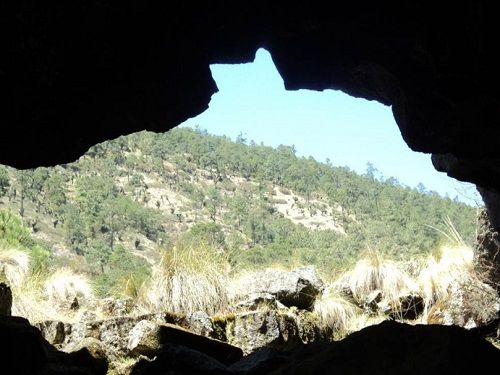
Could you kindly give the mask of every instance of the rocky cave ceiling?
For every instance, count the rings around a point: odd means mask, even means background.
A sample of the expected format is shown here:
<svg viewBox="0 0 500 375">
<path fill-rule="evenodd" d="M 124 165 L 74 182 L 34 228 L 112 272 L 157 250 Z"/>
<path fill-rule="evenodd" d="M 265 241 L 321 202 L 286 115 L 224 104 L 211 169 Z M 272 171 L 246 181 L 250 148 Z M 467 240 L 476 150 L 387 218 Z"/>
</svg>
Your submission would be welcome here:
<svg viewBox="0 0 500 375">
<path fill-rule="evenodd" d="M 140 130 L 165 131 L 205 110 L 217 88 L 208 66 L 214 63 L 240 63 L 252 61 L 258 48 L 263 47 L 270 51 L 287 89 L 338 89 L 352 95 L 391 105 L 403 138 L 413 150 L 432 153 L 435 167 L 454 177 L 478 184 L 495 227 L 500 227 L 500 168 L 497 162 L 500 157 L 500 112 L 498 40 L 496 13 L 486 2 L 477 1 L 449 4 L 423 1 L 403 2 L 367 2 L 362 6 L 352 3 L 210 1 L 198 4 L 194 2 L 166 2 L 158 7 L 143 1 L 84 0 L 58 1 L 19 0 L 2 2 L 0 6 L 2 57 L 0 61 L 0 121 L 3 127 L 0 142 L 0 163 L 22 168 L 72 162 L 95 143 Z"/>
</svg>

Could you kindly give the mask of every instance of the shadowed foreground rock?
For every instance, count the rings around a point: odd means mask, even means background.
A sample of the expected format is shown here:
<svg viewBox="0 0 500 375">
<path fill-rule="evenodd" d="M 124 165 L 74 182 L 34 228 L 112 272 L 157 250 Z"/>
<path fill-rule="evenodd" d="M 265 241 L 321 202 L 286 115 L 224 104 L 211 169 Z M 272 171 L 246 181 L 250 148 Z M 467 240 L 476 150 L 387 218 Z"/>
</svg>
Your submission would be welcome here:
<svg viewBox="0 0 500 375">
<path fill-rule="evenodd" d="M 144 322 L 149 324 L 142 329 L 142 334 L 137 334 L 137 339 L 130 338 L 129 347 L 133 350 L 139 349 L 139 354 L 143 354 L 147 356 L 153 356 L 166 351 L 171 354 L 177 351 L 176 347 L 181 346 L 187 349 L 199 352 L 216 360 L 227 365 L 234 363 L 243 356 L 242 350 L 236 347 L 220 341 L 195 334 L 180 327 L 166 323 L 162 325 L 155 325 L 146 321 L 141 321 L 138 325 Z"/>
<path fill-rule="evenodd" d="M 387 321 L 378 325 L 366 328 L 339 342 L 309 344 L 287 353 L 272 349 L 265 349 L 238 360 L 236 349 L 222 343 L 212 343 L 213 349 L 203 343 L 208 339 L 174 327 L 163 326 L 160 335 L 161 346 L 154 357 L 141 359 L 130 372 L 136 375 L 167 374 L 352 374 L 360 375 L 395 374 L 475 374 L 490 373 L 500 362 L 500 351 L 472 331 L 453 326 L 410 325 Z M 26 319 L 14 317 L 0 317 L 0 334 L 2 345 L 0 349 L 0 373 L 31 374 L 80 374 L 84 375 L 105 374 L 107 370 L 107 363 L 84 348 L 69 354 L 55 350 L 42 338 L 39 330 L 29 325 Z"/>
<path fill-rule="evenodd" d="M 252 354 L 228 367 L 202 353 L 182 347 L 169 346 L 153 361 L 143 360 L 136 365 L 132 373 L 137 375 L 164 374 L 321 374 L 351 374 L 355 375 L 422 374 L 477 374 L 490 373 L 500 361 L 500 351 L 476 334 L 459 327 L 445 326 L 410 325 L 387 321 L 377 325 L 366 328 L 339 342 L 310 344 L 288 354 L 268 349 Z"/>
<path fill-rule="evenodd" d="M 30 325 L 26 319 L 18 317 L 10 317 L 0 316 L 0 374 L 32 375 L 41 374 L 45 375 L 105 375 L 109 366 L 105 360 L 94 357 L 85 347 L 70 354 L 58 351 L 53 347 L 42 337 L 40 330 Z"/>
<path fill-rule="evenodd" d="M 437 326 L 419 325 L 413 326 L 390 321 L 386 321 L 378 325 L 369 327 L 353 334 L 344 340 L 333 343 L 308 345 L 291 355 L 286 365 L 276 370 L 275 374 L 296 374 L 319 373 L 369 375 L 384 374 L 479 374 L 488 373 L 497 366 L 500 360 L 500 352 L 489 343 L 474 333 L 455 326 Z"/>
</svg>

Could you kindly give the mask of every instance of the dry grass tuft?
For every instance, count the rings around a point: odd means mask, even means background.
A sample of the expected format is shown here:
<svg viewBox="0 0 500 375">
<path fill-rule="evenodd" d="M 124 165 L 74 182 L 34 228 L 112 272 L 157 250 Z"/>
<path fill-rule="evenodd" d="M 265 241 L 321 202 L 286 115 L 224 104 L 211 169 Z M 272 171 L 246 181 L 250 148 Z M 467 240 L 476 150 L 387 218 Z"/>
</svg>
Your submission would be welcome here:
<svg viewBox="0 0 500 375">
<path fill-rule="evenodd" d="M 44 298 L 42 290 L 45 277 L 41 272 L 32 272 L 23 279 L 21 283 L 12 286 L 13 300 L 12 311 L 12 315 L 26 318 L 33 324 L 48 320 L 65 320 L 66 316 L 64 314 L 60 314 L 55 305 Z"/>
<path fill-rule="evenodd" d="M 20 250 L 14 249 L 0 249 L 0 277 L 5 278 L 8 283 L 13 287 L 17 285 L 21 284 L 28 274 L 29 272 L 29 265 L 30 261 L 29 256 L 26 252 Z"/>
<path fill-rule="evenodd" d="M 93 299 L 93 294 L 90 286 L 90 282 L 88 278 L 82 274 L 78 274 L 68 268 L 61 268 L 56 271 L 45 280 L 44 285 L 44 294 L 50 303 L 63 307 L 71 305 L 76 298 L 80 305 Z"/>
<path fill-rule="evenodd" d="M 473 252 L 471 248 L 462 245 L 453 247 L 449 246 L 443 246 L 440 250 L 440 254 L 438 260 L 433 256 L 429 256 L 426 261 L 426 265 L 421 271 L 418 277 L 418 282 L 421 296 L 424 300 L 424 312 L 427 313 L 433 304 L 442 299 L 447 297 L 450 285 L 455 281 L 461 278 L 465 274 L 469 274 L 474 273 Z"/>
<path fill-rule="evenodd" d="M 77 314 L 82 311 L 81 307 L 93 300 L 92 292 L 87 277 L 75 273 L 68 269 L 60 269 L 48 277 L 41 272 L 33 272 L 20 283 L 12 288 L 13 294 L 13 300 L 12 315 L 21 316 L 29 320 L 32 324 L 48 320 L 54 320 L 71 322 L 72 321 L 78 320 Z M 76 297 L 78 301 L 78 309 L 71 310 L 71 306 Z"/>
<path fill-rule="evenodd" d="M 358 315 L 362 314 L 362 310 L 358 307 L 345 299 L 340 291 L 336 289 L 330 289 L 315 301 L 314 307 L 314 311 L 318 314 L 320 321 L 323 326 L 334 330 L 341 333 L 348 333 L 352 328 L 352 322 Z"/>
<path fill-rule="evenodd" d="M 365 304 L 370 303 L 374 295 L 379 293 L 384 301 L 393 308 L 398 308 L 400 303 L 400 298 L 408 295 L 417 290 L 417 284 L 405 272 L 401 270 L 397 263 L 391 260 L 385 259 L 376 251 L 370 251 L 367 256 L 357 262 L 353 270 L 346 273 L 343 278 L 349 287 L 355 301 L 360 304 Z"/>
<path fill-rule="evenodd" d="M 4 247 L 0 249 L 0 281 L 6 281 L 11 288 L 13 297 L 12 306 L 12 315 L 24 317 L 32 323 L 40 322 L 44 320 L 55 319 L 59 317 L 57 313 L 51 304 L 43 300 L 40 293 L 42 276 L 38 273 L 30 272 L 30 256 L 24 251 L 16 249 Z"/>
<path fill-rule="evenodd" d="M 167 311 L 177 313 L 190 313 L 198 311 L 203 311 L 209 314 L 213 314 L 227 307 L 229 302 L 227 287 L 229 281 L 228 276 L 230 268 L 225 254 L 219 250 L 204 244 L 192 244 L 178 245 L 165 252 L 159 265 L 153 269 L 153 273 L 150 282 L 145 287 L 142 298 L 147 311 Z"/>
</svg>

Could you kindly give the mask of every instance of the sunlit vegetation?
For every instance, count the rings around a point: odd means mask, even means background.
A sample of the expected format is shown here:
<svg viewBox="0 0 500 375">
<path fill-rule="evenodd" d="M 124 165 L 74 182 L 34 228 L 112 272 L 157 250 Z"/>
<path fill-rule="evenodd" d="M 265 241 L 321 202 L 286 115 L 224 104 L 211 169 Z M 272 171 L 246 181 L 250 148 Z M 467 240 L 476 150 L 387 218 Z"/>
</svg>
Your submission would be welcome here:
<svg viewBox="0 0 500 375">
<path fill-rule="evenodd" d="M 103 297 L 132 298 L 138 312 L 162 311 L 181 312 L 205 311 L 210 314 L 227 309 L 230 303 L 230 284 L 238 274 L 273 267 L 289 269 L 301 265 L 314 265 L 331 285 L 316 303 L 315 310 L 323 324 L 341 332 L 349 332 L 385 318 L 386 311 L 402 311 L 402 298 L 412 295 L 421 297 L 424 307 L 422 321 L 449 297 L 450 285 L 466 272 L 480 285 L 484 283 L 479 274 L 473 273 L 472 258 L 467 249 L 474 239 L 476 209 L 458 201 L 442 197 L 421 185 L 417 188 L 405 187 L 394 178 L 386 178 L 370 163 L 362 176 L 348 169 L 297 155 L 294 146 L 269 147 L 239 138 L 234 142 L 225 137 L 212 136 L 203 131 L 181 128 L 164 134 L 138 133 L 94 146 L 77 162 L 52 168 L 20 171 L 0 166 L 0 277 L 12 285 L 18 314 L 37 320 L 46 319 L 77 302 L 80 307 Z M 450 222 L 461 236 L 461 247 L 442 247 L 453 239 L 446 235 Z M 375 300 L 379 307 L 367 315 L 365 309 Z M 407 260 L 411 257 L 416 261 L 412 266 Z M 40 306 L 29 311 L 28 305 Z"/>
</svg>

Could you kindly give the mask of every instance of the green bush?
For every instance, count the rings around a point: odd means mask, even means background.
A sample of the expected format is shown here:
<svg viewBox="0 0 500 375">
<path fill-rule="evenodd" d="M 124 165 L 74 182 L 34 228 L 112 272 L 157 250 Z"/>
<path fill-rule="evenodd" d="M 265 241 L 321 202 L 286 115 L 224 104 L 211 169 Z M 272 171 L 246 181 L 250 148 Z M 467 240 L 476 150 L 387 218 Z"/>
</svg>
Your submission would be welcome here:
<svg viewBox="0 0 500 375">
<path fill-rule="evenodd" d="M 134 298 L 138 297 L 140 287 L 151 276 L 151 269 L 147 261 L 142 258 L 136 256 L 122 246 L 117 246 L 113 253 L 109 256 L 108 268 L 105 273 L 98 275 L 94 280 L 93 286 L 95 291 L 98 296 L 105 297 L 109 296 L 120 297 L 128 296 Z"/>
</svg>

